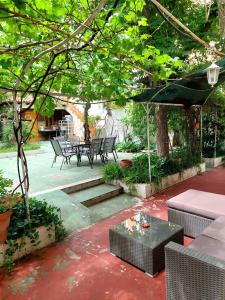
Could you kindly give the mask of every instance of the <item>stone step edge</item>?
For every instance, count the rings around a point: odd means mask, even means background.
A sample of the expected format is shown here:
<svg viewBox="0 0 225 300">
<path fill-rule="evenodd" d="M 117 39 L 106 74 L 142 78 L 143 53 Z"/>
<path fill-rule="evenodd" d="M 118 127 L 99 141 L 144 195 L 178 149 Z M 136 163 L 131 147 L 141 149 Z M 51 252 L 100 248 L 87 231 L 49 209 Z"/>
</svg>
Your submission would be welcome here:
<svg viewBox="0 0 225 300">
<path fill-rule="evenodd" d="M 80 203 L 85 206 L 88 207 L 92 206 L 99 203 L 112 198 L 121 194 L 125 192 L 124 191 L 122 187 L 119 187 L 114 190 L 107 192 L 106 192 L 102 194 L 85 200 L 81 202 Z"/>
<path fill-rule="evenodd" d="M 103 178 L 99 176 L 76 182 L 61 186 L 57 186 L 57 187 L 30 194 L 30 196 L 36 196 L 44 194 L 51 192 L 58 191 L 60 190 L 68 194 L 75 192 L 80 191 L 87 188 L 99 185 L 104 183 Z"/>
</svg>

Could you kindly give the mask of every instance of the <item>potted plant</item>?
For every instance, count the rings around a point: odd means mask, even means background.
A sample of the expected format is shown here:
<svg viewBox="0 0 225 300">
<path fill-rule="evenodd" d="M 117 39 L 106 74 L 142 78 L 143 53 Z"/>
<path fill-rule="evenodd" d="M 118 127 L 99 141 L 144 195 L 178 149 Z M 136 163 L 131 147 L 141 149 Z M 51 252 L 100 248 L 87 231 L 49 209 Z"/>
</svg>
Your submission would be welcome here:
<svg viewBox="0 0 225 300">
<path fill-rule="evenodd" d="M 122 168 L 126 168 L 131 166 L 132 165 L 132 161 L 127 159 L 124 159 L 120 161 L 120 165 Z"/>
<path fill-rule="evenodd" d="M 8 232 L 8 228 L 10 223 L 10 219 L 12 214 L 12 209 L 16 204 L 22 200 L 22 196 L 18 194 L 13 195 L 9 194 L 4 197 L 0 199 L 0 244 L 4 243 L 6 241 Z"/>
<path fill-rule="evenodd" d="M 10 190 L 11 186 L 12 186 L 13 182 L 9 179 L 4 178 L 2 173 L 0 170 L 0 244 L 4 243 L 7 238 L 8 227 L 10 222 L 10 218 L 12 214 L 12 209 L 16 204 L 22 200 L 22 199 L 21 195 L 17 193 L 17 194 L 13 195 Z"/>
<path fill-rule="evenodd" d="M 197 122 L 193 123 L 193 129 L 199 130 L 200 128 L 200 123 L 196 121 Z"/>
</svg>

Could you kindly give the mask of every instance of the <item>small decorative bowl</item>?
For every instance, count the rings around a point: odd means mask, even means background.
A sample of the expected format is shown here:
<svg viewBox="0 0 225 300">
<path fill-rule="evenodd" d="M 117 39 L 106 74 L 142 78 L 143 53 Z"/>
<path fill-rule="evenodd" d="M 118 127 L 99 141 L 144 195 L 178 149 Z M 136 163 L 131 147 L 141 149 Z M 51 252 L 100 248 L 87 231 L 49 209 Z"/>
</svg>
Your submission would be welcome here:
<svg viewBox="0 0 225 300">
<path fill-rule="evenodd" d="M 143 223 L 141 226 L 144 228 L 149 228 L 150 226 L 150 224 L 148 223 Z"/>
</svg>

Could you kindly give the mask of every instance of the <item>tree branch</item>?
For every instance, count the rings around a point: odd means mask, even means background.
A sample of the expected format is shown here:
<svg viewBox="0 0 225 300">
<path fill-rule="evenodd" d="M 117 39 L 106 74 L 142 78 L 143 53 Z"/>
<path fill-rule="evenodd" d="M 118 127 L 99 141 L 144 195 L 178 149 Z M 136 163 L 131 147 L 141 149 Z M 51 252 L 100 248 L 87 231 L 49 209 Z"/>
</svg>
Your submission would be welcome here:
<svg viewBox="0 0 225 300">
<path fill-rule="evenodd" d="M 186 26 L 181 22 L 174 16 L 163 6 L 156 0 L 148 0 L 151 2 L 156 6 L 171 19 L 178 25 L 188 33 L 192 39 L 203 45 L 205 48 L 210 49 L 211 49 L 211 46 L 203 40 L 200 38 L 194 33 Z M 215 51 L 214 51 L 217 55 L 225 57 L 225 53 L 223 53 L 215 49 Z"/>
<path fill-rule="evenodd" d="M 57 38 L 46 41 L 39 41 L 31 43 L 21 44 L 19 46 L 11 47 L 3 49 L 0 49 L 0 54 L 4 54 L 9 52 L 13 52 L 21 49 L 34 46 L 39 45 L 50 44 L 55 41 L 57 41 L 60 39 L 55 39 Z"/>
<path fill-rule="evenodd" d="M 41 25 L 42 26 L 50 29 L 55 32 L 57 32 L 65 36 L 69 36 L 70 35 L 66 32 L 50 25 L 45 24 L 38 20 L 33 19 L 28 16 L 15 11 L 11 11 L 10 9 L 6 8 L 7 7 L 0 6 L 0 10 L 8 13 L 13 15 L 13 16 L 21 18 L 29 21 L 33 24 Z"/>
</svg>

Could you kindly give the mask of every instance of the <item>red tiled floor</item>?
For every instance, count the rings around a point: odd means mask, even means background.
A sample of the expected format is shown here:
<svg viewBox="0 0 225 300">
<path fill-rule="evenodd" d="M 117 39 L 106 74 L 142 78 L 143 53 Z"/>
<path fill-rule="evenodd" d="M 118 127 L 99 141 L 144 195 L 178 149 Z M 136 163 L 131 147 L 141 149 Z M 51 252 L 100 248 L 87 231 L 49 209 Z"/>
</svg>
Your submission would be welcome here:
<svg viewBox="0 0 225 300">
<path fill-rule="evenodd" d="M 37 252 L 33 255 L 24 259 L 17 263 L 13 273 L 9 276 L 1 275 L 0 292 L 0 300 L 71 300 L 142 300 L 146 299 L 153 300 L 165 300 L 165 273 L 164 271 L 154 278 L 150 278 L 143 272 L 123 261 L 111 255 L 108 249 L 108 230 L 110 226 L 116 224 L 140 211 L 163 219 L 167 219 L 167 215 L 166 200 L 171 197 L 180 193 L 190 188 L 222 194 L 225 194 L 225 168 L 218 168 L 205 173 L 203 176 L 197 176 L 177 185 L 161 194 L 129 209 L 125 210 L 90 227 L 75 234 L 67 240 L 63 242 Z M 185 238 L 185 243 L 189 243 L 191 239 Z"/>
</svg>

